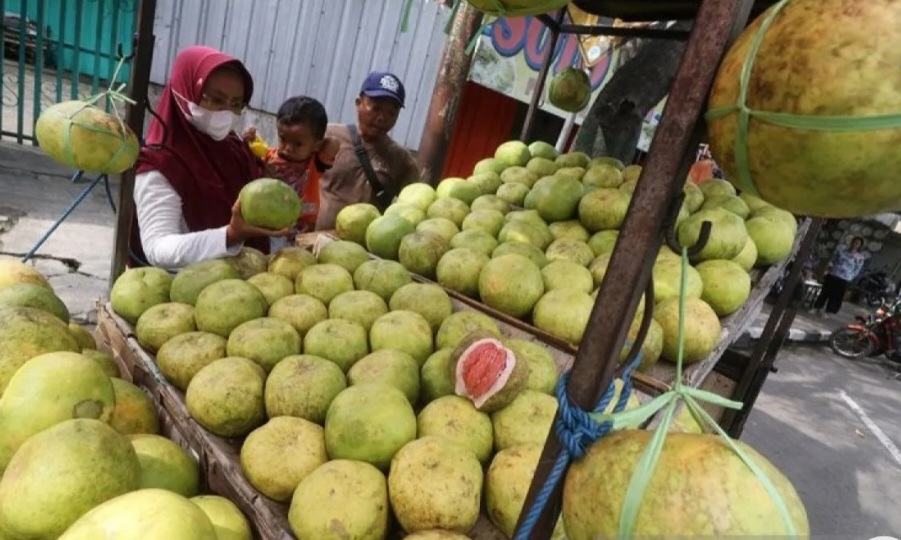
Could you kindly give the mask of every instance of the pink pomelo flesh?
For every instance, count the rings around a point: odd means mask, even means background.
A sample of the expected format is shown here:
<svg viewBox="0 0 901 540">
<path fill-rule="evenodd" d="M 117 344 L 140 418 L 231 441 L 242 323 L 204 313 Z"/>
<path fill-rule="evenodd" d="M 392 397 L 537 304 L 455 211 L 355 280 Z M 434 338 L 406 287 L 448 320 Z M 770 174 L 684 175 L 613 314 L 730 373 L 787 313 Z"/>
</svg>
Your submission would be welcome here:
<svg viewBox="0 0 901 540">
<path fill-rule="evenodd" d="M 487 400 L 504 387 L 509 380 L 515 366 L 516 359 L 514 354 L 508 349 L 502 346 L 499 341 L 491 339 L 484 339 L 475 342 L 466 349 L 457 365 L 455 394 L 471 399 L 476 407 L 481 407 Z"/>
</svg>

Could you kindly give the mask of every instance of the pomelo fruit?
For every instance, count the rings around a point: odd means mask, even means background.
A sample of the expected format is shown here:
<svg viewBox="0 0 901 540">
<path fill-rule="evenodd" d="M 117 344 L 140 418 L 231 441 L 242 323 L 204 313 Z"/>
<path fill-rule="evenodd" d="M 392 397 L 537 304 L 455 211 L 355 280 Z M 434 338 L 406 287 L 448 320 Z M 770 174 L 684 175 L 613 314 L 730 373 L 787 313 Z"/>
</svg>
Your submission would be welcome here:
<svg viewBox="0 0 901 540">
<path fill-rule="evenodd" d="M 530 260 L 523 256 L 515 254 L 507 254 L 492 259 L 483 267 L 479 280 L 479 291 L 481 300 L 488 306 L 501 312 L 514 317 L 521 318 L 530 314 L 535 304 L 544 293 L 544 284 L 540 269 Z"/>
<path fill-rule="evenodd" d="M 338 318 L 358 322 L 368 331 L 375 320 L 389 311 L 384 300 L 378 295 L 370 291 L 360 290 L 341 293 L 329 303 L 328 312 L 329 318 Z"/>
<path fill-rule="evenodd" d="M 443 396 L 454 395 L 454 383 L 450 371 L 450 362 L 453 351 L 452 347 L 438 350 L 431 355 L 429 357 L 423 365 L 420 371 L 420 399 L 423 404 L 427 404 Z"/>
<path fill-rule="evenodd" d="M 416 232 L 429 232 L 438 235 L 448 242 L 449 242 L 452 237 L 460 231 L 459 227 L 455 223 L 448 219 L 444 218 L 429 218 L 419 223 L 416 228 Z"/>
<path fill-rule="evenodd" d="M 267 255 L 257 249 L 247 246 L 243 246 L 235 256 L 229 257 L 226 260 L 232 264 L 238 271 L 240 278 L 246 280 L 256 275 L 267 271 L 269 262 Z"/>
<path fill-rule="evenodd" d="M 344 373 L 338 365 L 326 359 L 306 354 L 286 357 L 273 368 L 266 380 L 264 395 L 265 406 L 268 417 L 287 416 L 302 418 L 321 425 L 324 421 L 327 410 L 335 396 L 348 386 Z"/>
<path fill-rule="evenodd" d="M 682 261 L 676 258 L 667 258 L 656 261 L 652 270 L 652 277 L 654 281 L 654 299 L 655 303 L 679 297 L 681 293 Z M 705 284 L 697 269 L 690 265 L 686 265 L 686 296 L 692 298 L 701 298 Z"/>
<path fill-rule="evenodd" d="M 523 256 L 530 260 L 541 269 L 545 267 L 549 262 L 543 250 L 531 243 L 519 241 L 507 241 L 500 244 L 491 254 L 491 258 L 495 258 L 509 254 L 515 254 Z"/>
<path fill-rule="evenodd" d="M 0 308 L 7 307 L 29 307 L 39 309 L 57 317 L 64 323 L 68 325 L 70 316 L 69 310 L 60 298 L 51 290 L 45 286 L 32 283 L 16 283 L 0 289 Z"/>
<path fill-rule="evenodd" d="M 731 260 L 739 265 L 748 273 L 756 264 L 758 256 L 758 251 L 753 239 L 749 234 L 747 241 L 741 252 Z"/>
<path fill-rule="evenodd" d="M 605 253 L 612 253 L 618 237 L 619 231 L 617 230 L 602 230 L 592 235 L 587 241 L 588 245 L 597 257 Z"/>
<path fill-rule="evenodd" d="M 495 450 L 499 451 L 522 444 L 542 445 L 547 440 L 557 409 L 557 401 L 555 397 L 541 392 L 525 389 L 506 407 L 492 413 L 491 418 L 493 429 Z"/>
<path fill-rule="evenodd" d="M 449 296 L 442 288 L 434 284 L 420 283 L 410 283 L 398 289 L 392 296 L 389 305 L 391 311 L 412 311 L 420 314 L 428 321 L 433 333 L 438 331 L 443 321 L 453 313 L 453 305 Z"/>
<path fill-rule="evenodd" d="M 353 273 L 354 284 L 356 289 L 374 292 L 387 302 L 398 288 L 413 281 L 407 270 L 398 261 L 372 260 L 364 263 Z"/>
<path fill-rule="evenodd" d="M 68 327 L 70 332 L 77 342 L 79 347 L 82 349 L 91 348 L 96 349 L 98 345 L 92 333 L 79 323 L 70 320 Z"/>
<path fill-rule="evenodd" d="M 370 353 L 366 329 L 360 323 L 343 319 L 328 319 L 318 323 L 309 330 L 304 338 L 303 354 L 317 356 L 333 362 L 345 373 L 361 358 Z"/>
<path fill-rule="evenodd" d="M 232 331 L 228 338 L 226 352 L 228 356 L 234 356 L 246 358 L 254 361 L 268 374 L 276 364 L 286 357 L 300 353 L 302 341 L 300 336 L 290 323 L 280 319 L 269 317 L 262 317 L 241 324 Z"/>
<path fill-rule="evenodd" d="M 417 419 L 417 432 L 419 438 L 433 435 L 444 438 L 468 448 L 483 465 L 488 463 L 491 456 L 494 442 L 492 431 L 492 421 L 488 414 L 477 410 L 470 400 L 456 395 L 447 395 L 438 398 L 426 405 L 420 412 Z"/>
<path fill-rule="evenodd" d="M 594 288 L 594 284 L 591 272 L 582 265 L 568 260 L 557 260 L 550 263 L 541 270 L 545 291 L 549 291 L 557 289 L 570 288 L 581 291 L 587 294 L 592 292 Z"/>
<path fill-rule="evenodd" d="M 398 260 L 398 252 L 402 238 L 415 230 L 414 225 L 402 217 L 395 215 L 383 215 L 372 221 L 366 231 L 365 239 L 366 249 L 382 259 Z"/>
<path fill-rule="evenodd" d="M 524 200 L 530 190 L 528 185 L 517 183 L 506 183 L 497 188 L 496 195 L 498 198 L 504 200 L 512 206 L 522 206 Z"/>
<path fill-rule="evenodd" d="M 475 524 L 479 516 L 483 477 L 482 467 L 473 453 L 466 447 L 437 436 L 427 436 L 411 442 L 403 447 L 393 458 L 388 479 L 388 489 L 391 506 L 398 521 L 405 531 L 412 532 L 437 528 L 462 533 L 469 531 Z"/>
<path fill-rule="evenodd" d="M 599 288 L 601 285 L 609 264 L 612 253 L 608 252 L 609 253 L 604 253 L 598 256 L 589 264 L 588 269 L 592 275 L 594 282 L 595 288 Z"/>
<path fill-rule="evenodd" d="M 554 163 L 553 159 L 549 159 L 541 157 L 532 157 L 526 166 L 527 169 L 535 174 L 539 178 L 552 175 L 557 171 L 558 165 Z"/>
<path fill-rule="evenodd" d="M 159 418 L 154 404 L 146 393 L 134 384 L 114 377 L 111 381 L 115 398 L 115 404 L 112 415 L 109 421 L 109 425 L 122 435 L 127 435 L 143 433 L 152 434 L 157 434 L 160 430 Z"/>
<path fill-rule="evenodd" d="M 227 356 L 227 340 L 221 336 L 207 332 L 196 331 L 178 335 L 169 340 L 161 347 L 156 356 L 157 365 L 167 381 L 183 391 L 187 389 L 190 382 L 200 369 L 214 361 Z"/>
<path fill-rule="evenodd" d="M 396 202 L 388 207 L 385 211 L 383 215 L 395 215 L 403 218 L 408 221 L 411 225 L 415 226 L 425 219 L 425 211 L 414 205 L 406 203 Z"/>
<path fill-rule="evenodd" d="M 585 242 L 589 240 L 590 234 L 578 220 L 568 220 L 564 221 L 560 221 L 548 224 L 548 228 L 554 240 L 567 239 Z"/>
<path fill-rule="evenodd" d="M 116 279 L 110 292 L 110 298 L 111 306 L 114 312 L 131 324 L 135 324 L 142 313 L 152 306 L 170 301 L 170 288 L 173 282 L 173 276 L 164 270 L 152 267 L 129 268 Z"/>
<path fill-rule="evenodd" d="M 226 337 L 236 328 L 243 323 L 264 316 L 267 312 L 269 307 L 262 293 L 251 284 L 239 279 L 227 279 L 213 283 L 203 290 L 198 297 L 194 312 L 195 322 L 198 330 L 215 334 Z"/>
<path fill-rule="evenodd" d="M 497 210 L 491 209 L 474 210 L 463 220 L 462 227 L 462 231 L 476 230 L 481 231 L 493 237 L 496 237 L 504 223 L 504 214 Z"/>
<path fill-rule="evenodd" d="M 98 364 L 106 375 L 111 378 L 117 378 L 121 376 L 118 365 L 114 359 L 108 353 L 94 349 L 82 349 L 81 354 Z"/>
<path fill-rule="evenodd" d="M 294 226 L 301 214 L 302 206 L 300 198 L 293 188 L 285 182 L 274 178 L 259 178 L 246 184 L 241 190 L 238 197 L 243 219 L 249 225 L 276 230 Z"/>
<path fill-rule="evenodd" d="M 419 182 L 409 184 L 402 188 L 397 197 L 397 202 L 410 204 L 425 212 L 437 197 L 435 189 L 430 184 Z"/>
<path fill-rule="evenodd" d="M 632 181 L 633 182 L 638 180 L 640 176 L 643 169 L 642 166 L 633 164 L 628 166 L 624 167 L 623 171 L 624 181 L 628 182 Z"/>
<path fill-rule="evenodd" d="M 535 141 L 527 146 L 531 156 L 536 157 L 541 157 L 550 160 L 554 160 L 559 154 L 554 146 L 547 142 L 538 140 L 540 141 Z"/>
<path fill-rule="evenodd" d="M 520 360 L 525 360 L 529 367 L 529 375 L 525 389 L 541 392 L 554 396 L 558 378 L 557 367 L 553 357 L 543 345 L 522 339 L 508 339 L 506 344 Z"/>
<path fill-rule="evenodd" d="M 477 330 L 468 334 L 454 349 L 450 362 L 450 372 L 454 380 L 454 393 L 471 401 L 478 410 L 487 413 L 491 413 L 510 404 L 525 387 L 529 376 L 528 361 L 520 358 L 498 338 L 489 332 Z"/>
<path fill-rule="evenodd" d="M 459 293 L 471 298 L 478 298 L 478 282 L 480 273 L 485 264 L 490 260 L 487 255 L 468 248 L 456 248 L 449 251 L 443 255 L 436 268 L 436 279 L 441 286 Z"/>
<path fill-rule="evenodd" d="M 530 195 L 535 194 L 535 208 L 543 219 L 549 222 L 569 220 L 575 216 L 578 210 L 579 202 L 583 195 L 583 188 L 581 183 L 574 178 L 560 177 L 554 177 L 539 189 L 537 182 Z"/>
<path fill-rule="evenodd" d="M 591 232 L 597 232 L 602 230 L 619 229 L 624 221 L 631 199 L 629 195 L 618 190 L 604 188 L 587 193 L 580 201 L 578 207 L 578 216 L 583 225 Z"/>
<path fill-rule="evenodd" d="M 0 307 L 0 396 L 16 371 L 30 359 L 41 354 L 59 351 L 78 352 L 82 349 L 65 324 L 56 317 L 39 309 L 27 307 Z"/>
<path fill-rule="evenodd" d="M 268 498 L 280 502 L 288 502 L 299 484 L 310 473 L 328 460 L 322 427 L 304 419 L 285 416 L 272 418 L 265 424 L 251 432 L 242 444 L 240 452 L 240 463 L 242 472 L 250 484 Z"/>
<path fill-rule="evenodd" d="M 563 288 L 549 291 L 540 298 L 535 305 L 532 317 L 533 323 L 536 327 L 550 334 L 575 344 L 580 344 L 586 330 L 591 312 L 596 300 L 589 294 L 573 288 Z"/>
<path fill-rule="evenodd" d="M 347 373 L 347 380 L 349 385 L 354 385 L 372 382 L 385 384 L 396 388 L 402 392 L 411 404 L 415 406 L 419 400 L 420 390 L 420 367 L 418 362 L 407 353 L 390 349 L 382 349 L 369 354 L 358 361 Z"/>
<path fill-rule="evenodd" d="M 353 278 L 350 272 L 337 264 L 316 264 L 302 270 L 295 281 L 295 291 L 299 294 L 305 294 L 318 299 L 327 307 L 332 299 L 341 293 L 354 290 Z"/>
<path fill-rule="evenodd" d="M 697 185 L 691 182 L 687 182 L 683 187 L 683 191 L 685 195 L 685 203 L 690 213 L 694 213 L 700 209 L 704 202 L 705 198 L 703 193 Z"/>
<path fill-rule="evenodd" d="M 135 450 L 141 467 L 141 474 L 139 484 L 139 489 L 147 489 L 152 488 L 168 490 L 186 497 L 191 497 L 198 494 L 200 483 L 200 472 L 198 462 L 176 443 L 164 437 L 154 434 L 134 434 L 127 437 Z"/>
<path fill-rule="evenodd" d="M 745 223 L 746 229 L 758 252 L 757 259 L 754 265 L 766 266 L 778 263 L 791 256 L 794 245 L 794 234 L 791 228 L 782 221 L 772 217 L 760 216 L 749 219 Z"/>
<path fill-rule="evenodd" d="M 450 248 L 468 248 L 486 255 L 490 255 L 497 246 L 499 242 L 490 234 L 482 230 L 474 229 L 464 230 L 453 237 L 450 244 Z"/>
<path fill-rule="evenodd" d="M 697 242 L 703 221 L 710 221 L 712 226 L 708 242 L 695 258 L 699 260 L 722 259 L 730 259 L 739 255 L 746 243 L 748 236 L 744 220 L 735 214 L 721 208 L 701 209 L 686 219 L 677 228 L 677 238 L 682 246 L 693 246 Z"/>
<path fill-rule="evenodd" d="M 764 217 L 768 217 L 783 221 L 791 230 L 793 236 L 797 233 L 798 223 L 798 219 L 791 213 L 771 205 L 768 205 L 755 209 L 748 218 Z"/>
<path fill-rule="evenodd" d="M 285 277 L 293 283 L 296 279 L 297 275 L 305 268 L 318 263 L 315 256 L 308 250 L 295 246 L 289 246 L 281 249 L 272 255 L 268 268 L 268 272 L 280 275 Z"/>
<path fill-rule="evenodd" d="M 195 305 L 202 290 L 213 283 L 227 279 L 243 279 L 234 264 L 224 259 L 210 259 L 189 264 L 178 271 L 172 281 L 170 292 L 170 301 L 191 305 Z"/>
<path fill-rule="evenodd" d="M 750 213 L 749 207 L 742 199 L 735 195 L 717 195 L 705 199 L 701 209 L 718 208 L 722 208 L 731 212 L 737 215 L 743 219 L 747 219 Z"/>
<path fill-rule="evenodd" d="M 685 302 L 684 341 L 683 364 L 688 365 L 703 360 L 712 352 L 719 340 L 721 331 L 720 321 L 713 309 L 705 302 L 698 298 L 687 298 Z M 660 325 L 663 330 L 664 335 L 662 357 L 674 363 L 677 359 L 678 347 L 679 300 L 675 298 L 658 303 L 655 307 L 654 318 Z"/>
<path fill-rule="evenodd" d="M 600 188 L 618 188 L 623 182 L 623 175 L 621 170 L 610 164 L 598 164 L 587 169 L 582 179 L 583 184 L 587 186 L 594 186 Z"/>
<path fill-rule="evenodd" d="M 376 351 L 384 349 L 392 349 L 404 352 L 413 357 L 417 362 L 421 366 L 434 351 L 433 340 L 433 335 L 429 321 L 419 313 L 407 310 L 390 311 L 375 321 L 369 333 L 369 339 L 372 351 Z"/>
<path fill-rule="evenodd" d="M 45 277 L 33 267 L 14 259 L 1 258 L 0 261 L 0 289 L 19 283 L 29 283 L 42 286 L 52 291 L 53 289 Z"/>
<path fill-rule="evenodd" d="M 547 248 L 545 253 L 549 262 L 560 261 L 571 261 L 583 267 L 587 267 L 595 257 L 594 253 L 590 246 L 585 242 L 577 240 L 565 238 L 561 238 L 553 241 Z"/>
<path fill-rule="evenodd" d="M 515 166 L 525 166 L 532 157 L 527 145 L 521 141 L 516 140 L 512 140 L 503 143 L 497 147 L 494 157 L 500 163 L 507 168 Z"/>
<path fill-rule="evenodd" d="M 487 172 L 492 172 L 499 175 L 507 166 L 501 161 L 493 157 L 490 157 L 479 160 L 474 167 L 473 174 L 479 174 Z"/>
<path fill-rule="evenodd" d="M 555 176 L 568 178 L 576 180 L 581 181 L 584 176 L 586 169 L 582 167 L 578 166 L 564 166 L 559 169 L 555 174 Z M 589 188 L 593 188 L 593 186 L 586 186 Z"/>
<path fill-rule="evenodd" d="M 439 198 L 428 208 L 427 215 L 428 218 L 442 218 L 447 219 L 452 222 L 460 229 L 463 221 L 470 211 L 470 207 L 464 201 L 454 198 Z"/>
<path fill-rule="evenodd" d="M 586 168 L 591 159 L 588 155 L 583 152 L 577 151 L 572 151 L 559 155 L 554 161 L 562 167 L 575 167 Z"/>
<path fill-rule="evenodd" d="M 284 297 L 294 294 L 295 290 L 294 282 L 284 276 L 267 271 L 248 278 L 247 282 L 255 286 L 263 295 L 268 305 L 272 306 L 275 302 Z"/>
<path fill-rule="evenodd" d="M 152 307 L 145 311 L 138 319 L 135 328 L 135 332 L 138 342 L 142 347 L 155 354 L 169 340 L 181 334 L 196 331 L 196 326 L 194 320 L 194 307 L 189 304 L 174 302 L 166 302 Z"/>
<path fill-rule="evenodd" d="M 269 317 L 282 320 L 288 323 L 297 331 L 301 338 L 315 325 L 328 318 L 328 308 L 318 299 L 308 295 L 300 294 L 292 294 L 275 301 L 271 306 L 268 313 Z"/>
<path fill-rule="evenodd" d="M 499 212 L 503 215 L 509 212 L 512 209 L 510 203 L 494 194 L 485 194 L 476 199 L 471 206 L 471 211 L 474 212 L 485 210 L 493 210 Z"/>
<path fill-rule="evenodd" d="M 349 459 L 366 462 L 382 470 L 387 470 L 395 453 L 408 443 L 416 438 L 416 416 L 410 403 L 402 391 L 386 384 L 369 382 L 350 386 L 338 394 L 330 406 L 324 424 L 325 443 L 330 459 Z"/>
<path fill-rule="evenodd" d="M 339 240 L 325 243 L 319 251 L 317 259 L 320 264 L 335 264 L 342 267 L 351 274 L 363 263 L 370 260 L 370 256 L 362 246 L 350 241 Z"/>
<path fill-rule="evenodd" d="M 470 206 L 474 200 L 482 194 L 480 186 L 476 184 L 468 182 L 464 178 L 453 177 L 442 180 L 438 185 L 436 189 L 437 198 L 451 198 L 460 200 Z"/>
<path fill-rule="evenodd" d="M 449 242 L 436 233 L 414 231 L 407 235 L 401 240 L 398 252 L 398 259 L 405 268 L 411 272 L 422 276 L 428 279 L 434 279 L 436 266 L 444 253 L 450 249 Z"/>
<path fill-rule="evenodd" d="M 581 111 L 588 105 L 591 97 L 591 83 L 587 73 L 584 69 L 569 67 L 553 76 L 548 85 L 548 99 L 551 104 L 564 111 L 574 113 Z"/>
<path fill-rule="evenodd" d="M 741 308 L 748 299 L 751 289 L 751 279 L 747 272 L 735 262 L 727 260 L 710 260 L 697 264 L 696 270 L 703 283 L 703 291 L 701 298 L 711 306 L 718 316 L 722 317 L 730 315 Z"/>
<path fill-rule="evenodd" d="M 502 184 L 499 173 L 488 171 L 489 172 L 475 173 L 466 179 L 466 181 L 476 185 L 480 190 L 483 195 L 494 195 Z"/>
<path fill-rule="evenodd" d="M 590 160 L 587 167 L 590 168 L 599 165 L 603 164 L 610 165 L 616 168 L 617 170 L 622 171 L 625 167 L 624 163 L 620 160 L 618 158 L 606 156 L 598 156 Z"/>
<path fill-rule="evenodd" d="M 356 203 L 344 207 L 338 213 L 336 217 L 336 234 L 340 239 L 354 242 L 361 245 L 365 245 L 365 237 L 366 231 L 371 223 L 377 218 L 382 215 L 376 206 L 368 203 Z"/>
<path fill-rule="evenodd" d="M 496 322 L 490 317 L 477 311 L 463 310 L 454 313 L 445 319 L 435 337 L 436 349 L 456 348 L 466 336 L 475 331 L 482 331 L 499 338 L 501 334 Z"/>
<path fill-rule="evenodd" d="M 217 540 L 252 540 L 252 531 L 248 520 L 237 506 L 227 498 L 213 495 L 200 495 L 189 499 L 202 510 L 210 520 L 215 530 Z"/>
<path fill-rule="evenodd" d="M 500 174 L 500 178 L 503 184 L 513 183 L 525 185 L 526 187 L 531 188 L 536 184 L 540 177 L 536 174 L 524 166 L 514 166 L 508 168 L 502 173 Z"/>
<path fill-rule="evenodd" d="M 186 407 L 192 418 L 208 431 L 222 437 L 243 437 L 265 422 L 264 386 L 266 375 L 263 369 L 251 360 L 239 357 L 227 357 L 215 361 L 201 369 L 191 381 L 185 394 Z"/>
<path fill-rule="evenodd" d="M 698 183 L 697 185 L 706 199 L 714 198 L 724 196 L 733 196 L 737 194 L 735 187 L 729 181 L 713 178 Z"/>
</svg>

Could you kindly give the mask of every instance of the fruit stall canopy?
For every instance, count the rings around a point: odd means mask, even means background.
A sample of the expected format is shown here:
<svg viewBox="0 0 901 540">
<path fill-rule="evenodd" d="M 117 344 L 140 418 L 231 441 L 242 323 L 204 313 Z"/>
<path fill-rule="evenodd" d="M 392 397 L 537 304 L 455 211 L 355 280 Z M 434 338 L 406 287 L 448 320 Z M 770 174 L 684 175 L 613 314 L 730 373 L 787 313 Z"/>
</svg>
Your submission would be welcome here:
<svg viewBox="0 0 901 540">
<path fill-rule="evenodd" d="M 620 19 L 627 22 L 643 22 L 694 19 L 699 9 L 701 0 L 573 0 L 573 4 L 583 11 L 599 16 Z M 752 19 L 776 3 L 776 0 L 756 0 L 751 13 Z"/>
</svg>

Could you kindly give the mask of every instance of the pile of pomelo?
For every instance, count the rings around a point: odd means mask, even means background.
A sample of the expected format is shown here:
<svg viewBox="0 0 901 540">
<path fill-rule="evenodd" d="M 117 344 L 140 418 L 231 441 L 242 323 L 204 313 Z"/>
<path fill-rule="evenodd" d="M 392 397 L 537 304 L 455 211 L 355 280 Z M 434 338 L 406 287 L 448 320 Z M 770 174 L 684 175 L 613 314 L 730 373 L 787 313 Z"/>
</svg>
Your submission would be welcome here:
<svg viewBox="0 0 901 540">
<path fill-rule="evenodd" d="M 0 260 L 0 473 L 0 540 L 41 539 L 83 540 L 109 538 L 128 540 L 163 538 L 170 540 L 250 540 L 251 526 L 235 504 L 221 497 L 201 494 L 202 479 L 196 458 L 163 435 L 153 400 L 137 386 L 120 378 L 118 364 L 107 354 L 99 351 L 94 337 L 82 326 L 70 320 L 68 310 L 47 280 L 32 267 L 7 258 Z"/>
<path fill-rule="evenodd" d="M 480 161 L 469 178 L 446 178 L 436 188 L 420 183 L 407 186 L 383 215 L 368 203 L 348 206 L 338 215 L 336 233 L 342 239 L 358 243 L 382 259 L 399 261 L 406 269 L 572 343 L 579 344 L 642 167 L 605 157 L 593 158 L 577 151 L 560 155 L 548 143 L 509 141 L 498 147 L 495 156 Z M 748 299 L 752 287 L 750 271 L 782 261 L 791 254 L 798 224 L 793 215 L 747 194 L 738 194 L 731 183 L 712 179 L 698 185 L 686 182 L 684 203 L 678 219 L 678 239 L 688 246 L 696 242 L 702 221 L 712 221 L 712 234 L 706 248 L 692 261 L 687 278 L 689 288 L 686 363 L 698 362 L 709 354 L 721 335 L 720 319 L 738 311 Z M 647 343 L 643 368 L 651 366 L 660 357 L 674 362 L 681 267 L 680 256 L 664 246 L 653 269 L 655 314 Z"/>
</svg>

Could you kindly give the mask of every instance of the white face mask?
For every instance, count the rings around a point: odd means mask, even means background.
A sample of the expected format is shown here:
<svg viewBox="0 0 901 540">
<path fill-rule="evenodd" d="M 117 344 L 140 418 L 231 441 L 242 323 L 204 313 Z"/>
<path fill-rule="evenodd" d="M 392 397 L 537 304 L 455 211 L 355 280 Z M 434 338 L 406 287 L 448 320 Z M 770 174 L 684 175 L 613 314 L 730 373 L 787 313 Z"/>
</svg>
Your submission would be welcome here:
<svg viewBox="0 0 901 540">
<path fill-rule="evenodd" d="M 188 106 L 188 112 L 183 111 L 187 119 L 200 131 L 206 134 L 215 140 L 220 141 L 226 138 L 236 127 L 240 118 L 240 116 L 229 110 L 213 111 L 204 108 L 184 98 L 176 93 L 176 95 L 184 100 Z"/>
</svg>

